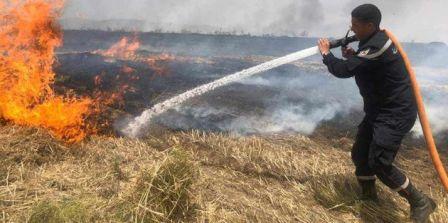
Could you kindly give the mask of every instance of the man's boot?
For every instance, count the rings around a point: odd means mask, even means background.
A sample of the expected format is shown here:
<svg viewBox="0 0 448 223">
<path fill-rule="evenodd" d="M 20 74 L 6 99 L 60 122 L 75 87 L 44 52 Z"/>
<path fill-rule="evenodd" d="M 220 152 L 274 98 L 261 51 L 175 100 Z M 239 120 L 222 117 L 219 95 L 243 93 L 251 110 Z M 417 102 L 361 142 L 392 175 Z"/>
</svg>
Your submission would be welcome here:
<svg viewBox="0 0 448 223">
<path fill-rule="evenodd" d="M 433 213 L 436 208 L 436 204 L 431 198 L 419 191 L 410 183 L 409 183 L 408 187 L 399 191 L 399 194 L 403 197 L 407 199 L 410 205 L 411 218 L 414 222 L 419 223 L 424 223 L 428 222 L 429 217 L 431 213 Z"/>
<path fill-rule="evenodd" d="M 378 202 L 379 200 L 377 194 L 376 186 L 375 184 L 375 180 L 358 180 L 358 182 L 361 187 L 361 193 L 360 200 Z"/>
</svg>

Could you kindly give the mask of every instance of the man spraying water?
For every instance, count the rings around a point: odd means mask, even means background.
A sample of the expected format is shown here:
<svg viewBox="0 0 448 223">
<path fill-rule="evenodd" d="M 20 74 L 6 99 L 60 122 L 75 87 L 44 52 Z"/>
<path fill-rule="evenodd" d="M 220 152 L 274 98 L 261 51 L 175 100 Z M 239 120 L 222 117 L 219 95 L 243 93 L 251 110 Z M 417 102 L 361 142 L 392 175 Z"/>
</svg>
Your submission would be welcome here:
<svg viewBox="0 0 448 223">
<path fill-rule="evenodd" d="M 347 78 L 354 77 L 359 88 L 364 104 L 365 117 L 359 126 L 355 142 L 352 151 L 352 159 L 356 168 L 355 173 L 362 190 L 361 199 L 367 200 L 378 201 L 375 185 L 376 177 L 389 188 L 396 191 L 409 202 L 411 209 L 411 217 L 414 222 L 427 222 L 430 215 L 436 208 L 435 202 L 417 189 L 410 181 L 393 163 L 403 138 L 411 129 L 416 121 L 417 109 L 413 94 L 409 77 L 403 59 L 395 46 L 384 31 L 380 31 L 381 12 L 375 5 L 365 4 L 359 6 L 352 11 L 352 30 L 360 41 L 357 52 L 351 48 L 342 47 L 342 53 L 346 60 L 336 58 L 330 51 L 330 42 L 326 39 L 320 39 L 318 43 L 319 49 L 323 57 L 323 63 L 327 66 L 330 73 L 339 78 Z"/>
<path fill-rule="evenodd" d="M 319 46 L 306 49 L 254 66 L 192 89 L 157 104 L 146 110 L 140 115 L 130 120 L 119 130 L 121 134 L 132 137 L 137 137 L 143 134 L 153 118 L 179 105 L 187 100 L 231 83 L 263 72 L 291 62 L 311 56 L 319 52 L 323 55 L 323 60 L 331 73 L 340 78 L 354 77 L 364 100 L 364 108 L 366 115 L 359 127 L 355 143 L 352 152 L 353 161 L 356 167 L 355 173 L 362 188 L 362 198 L 377 201 L 378 199 L 375 187 L 375 178 L 378 177 L 382 182 L 408 200 L 411 207 L 411 217 L 416 222 L 426 222 L 437 206 L 433 200 L 416 189 L 405 175 L 392 164 L 394 160 L 404 136 L 410 131 L 416 120 L 418 107 L 421 121 L 428 147 L 431 152 L 431 156 L 442 181 L 448 190 L 448 179 L 433 142 L 416 79 L 406 55 L 399 43 L 391 33 L 380 30 L 381 13 L 376 6 L 369 4 L 358 6 L 352 13 L 352 30 L 356 33 L 356 37 L 348 37 L 330 42 L 326 39 L 319 40 Z M 333 48 L 343 46 L 343 55 L 347 60 L 337 59 L 329 50 Z M 360 39 L 359 48 L 356 52 L 350 48 L 345 48 L 346 44 Z"/>
</svg>

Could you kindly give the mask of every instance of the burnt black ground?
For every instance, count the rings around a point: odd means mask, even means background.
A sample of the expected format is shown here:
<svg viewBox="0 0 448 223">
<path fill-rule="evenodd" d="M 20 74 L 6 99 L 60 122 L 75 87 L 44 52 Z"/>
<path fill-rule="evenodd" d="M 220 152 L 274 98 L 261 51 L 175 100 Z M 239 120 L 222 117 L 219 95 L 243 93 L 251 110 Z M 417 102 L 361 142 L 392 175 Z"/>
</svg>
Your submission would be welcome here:
<svg viewBox="0 0 448 223">
<path fill-rule="evenodd" d="M 82 31 L 69 30 L 64 32 L 64 46 L 58 50 L 58 62 L 55 68 L 58 75 L 56 89 L 63 91 L 70 88 L 80 95 L 92 94 L 95 90 L 112 91 L 117 85 L 130 84 L 135 90 L 124 93 L 124 104 L 111 106 L 118 114 L 115 119 L 127 114 L 136 115 L 156 103 L 192 88 L 257 64 L 266 57 L 279 56 L 315 45 L 316 38 L 264 37 L 217 35 L 145 33 L 139 34 L 122 32 Z M 279 111 L 274 108 L 298 104 L 306 109 L 300 112 L 313 112 L 325 103 L 334 103 L 344 106 L 346 99 L 350 105 L 330 118 L 319 121 L 312 135 L 321 138 L 329 138 L 354 137 L 357 124 L 362 118 L 361 101 L 352 82 L 342 82 L 333 79 L 320 64 L 319 56 L 307 58 L 302 66 L 286 65 L 259 75 L 259 79 L 254 78 L 248 81 L 238 82 L 190 100 L 179 108 L 168 112 L 158 119 L 158 123 L 173 129 L 198 129 L 210 131 L 234 131 L 228 124 L 242 117 L 264 117 Z M 137 53 L 139 58 L 166 53 L 183 59 L 157 61 L 157 65 L 167 71 L 163 76 L 145 62 L 137 60 L 106 58 L 93 52 L 99 49 L 106 49 L 125 36 L 138 36 L 143 45 Z M 426 63 L 424 58 L 435 53 L 436 48 L 434 44 L 415 44 L 405 44 L 412 60 L 420 64 Z M 253 127 L 238 133 L 249 134 L 262 134 L 266 132 Z M 409 137 L 405 142 L 409 145 L 422 145 L 422 140 Z M 100 86 L 94 84 L 94 76 L 102 74 L 102 82 Z M 447 132 L 438 135 L 438 142 L 447 142 Z M 315 99 L 316 92 L 322 92 L 322 97 L 335 96 L 329 99 Z M 125 65 L 135 70 L 130 74 L 125 74 L 122 70 Z M 347 88 L 349 93 L 339 93 L 332 95 L 330 91 L 338 90 L 339 84 L 342 92 Z M 122 78 L 127 75 L 138 76 L 138 81 Z M 296 128 L 285 128 L 283 132 L 296 132 Z M 295 82 L 300 83 L 300 86 L 286 85 Z M 433 66 L 439 67 L 444 64 L 434 63 Z M 441 148 L 446 148 L 446 144 L 440 143 Z M 313 84 L 305 86 L 308 81 Z M 260 80 L 265 83 L 257 84 Z M 199 58 L 203 61 L 192 59 Z"/>
</svg>

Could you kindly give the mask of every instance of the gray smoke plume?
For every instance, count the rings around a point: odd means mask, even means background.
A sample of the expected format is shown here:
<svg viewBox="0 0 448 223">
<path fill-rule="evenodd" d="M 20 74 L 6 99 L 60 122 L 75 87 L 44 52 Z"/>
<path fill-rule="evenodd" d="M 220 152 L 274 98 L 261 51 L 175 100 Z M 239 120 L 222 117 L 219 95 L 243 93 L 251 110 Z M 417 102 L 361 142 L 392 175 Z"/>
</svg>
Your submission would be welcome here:
<svg viewBox="0 0 448 223">
<path fill-rule="evenodd" d="M 416 70 L 419 82 L 421 86 L 427 113 L 434 133 L 439 133 L 444 132 L 448 130 L 448 116 L 446 110 L 448 107 L 448 100 L 446 100 L 448 97 L 448 69 L 444 68 L 440 68 L 418 67 Z M 413 131 L 417 135 L 423 135 L 420 123 L 417 123 L 414 127 Z"/>
<path fill-rule="evenodd" d="M 186 129 L 197 128 L 224 131 L 241 134 L 258 134 L 288 132 L 299 132 L 303 134 L 311 134 L 322 121 L 334 119 L 337 115 L 347 115 L 353 111 L 360 111 L 362 107 L 362 102 L 353 79 L 343 80 L 335 78 L 326 73 L 323 65 L 313 63 L 307 66 L 301 66 L 290 73 L 273 71 L 269 72 L 264 75 L 241 80 L 232 88 L 222 90 L 219 94 L 228 95 L 233 91 L 244 88 L 251 89 L 245 94 L 258 94 L 239 102 L 236 97 L 233 106 L 240 106 L 247 107 L 246 103 L 255 110 L 259 109 L 261 103 L 262 112 L 240 111 L 236 107 L 224 106 L 220 103 L 213 104 L 203 103 L 191 105 L 187 103 L 176 108 L 175 111 L 161 116 L 158 121 L 173 128 Z M 258 88 L 269 89 L 261 92 L 276 92 L 263 94 L 254 90 Z M 209 97 L 217 97 L 215 94 Z M 206 101 L 205 98 L 199 101 Z"/>
<path fill-rule="evenodd" d="M 263 105 L 263 112 L 259 114 L 248 112 L 239 112 L 238 108 L 207 103 L 186 104 L 176 107 L 174 111 L 160 117 L 159 122 L 176 129 L 189 129 L 193 128 L 224 131 L 240 134 L 257 134 L 291 132 L 298 132 L 304 134 L 311 134 L 322 121 L 331 120 L 337 117 L 346 117 L 353 112 L 362 112 L 362 101 L 355 83 L 353 79 L 337 79 L 326 72 L 324 67 L 320 65 L 312 65 L 320 68 L 314 71 L 306 70 L 294 74 L 278 73 L 274 71 L 268 74 L 243 80 L 234 88 L 255 88 L 274 89 L 279 92 L 274 96 L 260 95 L 257 100 L 261 100 Z M 448 69 L 444 68 L 417 67 L 416 71 L 423 95 L 427 111 L 434 135 L 448 131 L 448 118 L 446 114 L 448 91 Z M 421 125 L 417 122 L 413 129 L 413 135 L 422 136 Z M 226 89 L 219 93 L 226 95 Z M 217 97 L 216 94 L 209 97 Z M 206 101 L 205 98 L 198 101 Z"/>
<path fill-rule="evenodd" d="M 141 132 L 145 129 L 155 116 L 157 116 L 175 107 L 180 105 L 186 101 L 195 97 L 197 97 L 216 89 L 252 76 L 295 61 L 299 60 L 318 54 L 318 47 L 312 47 L 283 56 L 240 71 L 226 76 L 214 81 L 194 88 L 162 102 L 156 104 L 151 108 L 144 111 L 132 121 L 131 121 L 127 127 L 122 130 L 122 133 L 128 136 L 135 137 L 141 135 Z"/>
<path fill-rule="evenodd" d="M 209 33 L 224 32 L 235 34 L 306 36 L 341 36 L 350 24 L 350 12 L 356 6 L 366 2 L 362 0 L 343 0 L 339 1 L 325 0 L 244 0 L 131 0 L 127 1 L 117 0 L 69 0 L 63 14 L 63 24 L 65 28 L 76 28 L 124 29 L 144 31 L 189 32 Z M 205 103 L 197 105 L 183 104 L 167 115 L 159 118 L 161 122 L 173 127 L 184 128 L 206 128 L 243 133 L 295 131 L 310 134 L 320 122 L 331 119 L 339 115 L 349 114 L 353 110 L 361 110 L 362 102 L 353 79 L 345 80 L 338 80 L 326 72 L 322 65 L 315 65 L 320 67 L 320 72 L 312 72 L 305 69 L 302 74 L 296 76 L 289 74 L 272 72 L 262 76 L 242 81 L 234 86 L 260 86 L 278 91 L 275 97 L 262 97 L 263 113 L 238 113 L 230 106 L 222 107 Z M 394 1 L 372 0 L 368 2 L 376 4 L 383 11 L 383 27 L 391 30 L 403 41 L 445 41 L 448 34 L 448 27 L 445 23 L 448 19 L 446 11 L 448 1 L 442 0 L 425 1 L 415 0 L 400 0 Z M 444 113 L 447 106 L 448 84 L 446 59 L 448 55 L 446 45 L 437 45 L 433 48 L 437 49 L 430 58 L 425 56 L 411 62 L 419 66 L 417 72 L 431 121 L 435 132 L 448 131 L 448 119 Z M 417 135 L 420 131 L 418 123 L 414 129 Z"/>
<path fill-rule="evenodd" d="M 278 1 L 270 0 L 183 0 L 130 0 L 126 1 L 118 0 L 69 0 L 64 10 L 63 17 L 64 28 L 99 28 L 136 29 L 142 31 L 153 31 L 158 30 L 170 32 L 179 32 L 183 31 L 207 33 L 222 32 L 241 34 L 241 33 L 257 35 L 269 34 L 278 35 L 301 36 L 305 35 L 316 36 L 340 36 L 350 24 L 350 11 L 358 5 L 367 2 L 362 0 L 282 0 Z M 448 34 L 448 27 L 445 23 L 448 19 L 448 15 L 445 10 L 448 6 L 448 1 L 442 0 L 423 1 L 417 0 L 399 0 L 395 1 L 371 0 L 383 11 L 383 27 L 391 29 L 403 41 L 445 41 Z M 118 20 L 129 20 L 127 24 Z"/>
</svg>

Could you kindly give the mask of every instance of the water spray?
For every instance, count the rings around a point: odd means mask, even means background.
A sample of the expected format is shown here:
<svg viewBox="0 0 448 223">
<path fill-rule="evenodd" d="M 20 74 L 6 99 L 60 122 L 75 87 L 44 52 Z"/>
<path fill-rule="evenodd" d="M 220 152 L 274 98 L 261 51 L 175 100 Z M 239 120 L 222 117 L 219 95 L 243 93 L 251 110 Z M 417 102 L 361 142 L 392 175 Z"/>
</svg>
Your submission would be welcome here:
<svg viewBox="0 0 448 223">
<path fill-rule="evenodd" d="M 141 115 L 136 117 L 128 123 L 126 127 L 121 130 L 121 134 L 130 137 L 139 137 L 149 125 L 154 117 L 161 114 L 166 111 L 175 107 L 189 99 L 203 94 L 225 85 L 274 68 L 320 53 L 319 48 L 317 46 L 299 51 L 255 66 L 226 76 L 210 83 L 199 86 L 167 100 L 157 104 L 151 108 L 144 111 Z M 357 40 L 355 36 L 349 37 L 347 32 L 347 35 L 343 38 L 331 41 L 330 46 L 334 48 L 341 46 L 345 46 Z"/>
<path fill-rule="evenodd" d="M 175 107 L 189 99 L 198 96 L 222 86 L 280 66 L 289 63 L 314 55 L 319 53 L 319 48 L 317 46 L 299 51 L 261 64 L 235 73 L 224 77 L 213 82 L 199 86 L 177 96 L 155 105 L 151 108 L 144 111 L 141 115 L 136 117 L 128 123 L 126 127 L 121 130 L 121 134 L 131 137 L 137 137 L 141 135 L 143 131 L 150 123 L 154 117 L 166 111 Z M 399 51 L 405 63 L 411 82 L 418 108 L 418 112 L 426 143 L 432 160 L 444 188 L 448 191 L 448 176 L 443 164 L 440 159 L 435 143 L 425 109 L 422 97 L 415 73 L 406 54 L 397 38 L 390 31 L 386 30 L 385 31 Z M 355 36 L 349 36 L 350 29 L 344 38 L 334 40 L 330 42 L 330 48 L 345 47 L 350 43 L 358 40 Z"/>
</svg>

